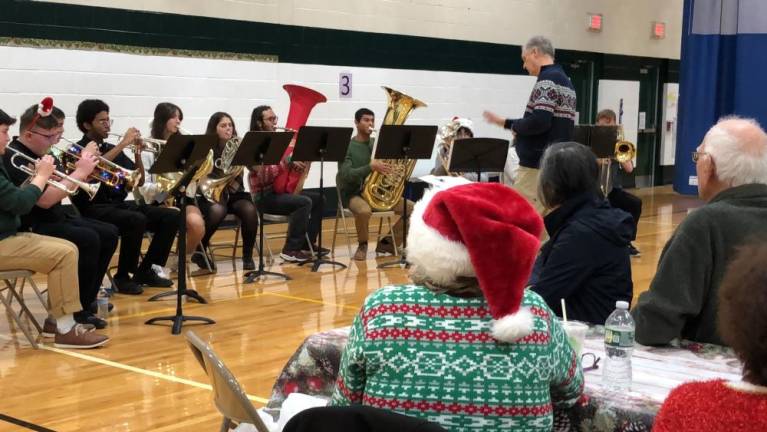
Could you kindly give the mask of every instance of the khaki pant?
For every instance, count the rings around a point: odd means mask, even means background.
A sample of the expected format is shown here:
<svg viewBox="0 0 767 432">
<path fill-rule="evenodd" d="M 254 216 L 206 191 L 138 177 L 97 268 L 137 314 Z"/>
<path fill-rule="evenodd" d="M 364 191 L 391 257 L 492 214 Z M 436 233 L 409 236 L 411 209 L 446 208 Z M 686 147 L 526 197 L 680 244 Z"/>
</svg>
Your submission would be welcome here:
<svg viewBox="0 0 767 432">
<path fill-rule="evenodd" d="M 368 242 L 369 232 L 369 221 L 373 211 L 368 203 L 359 196 L 354 196 L 350 199 L 349 206 L 349 210 L 354 214 L 355 220 L 355 225 L 359 242 Z M 403 235 L 403 223 L 402 216 L 404 212 L 404 204 L 405 200 L 401 198 L 398 202 L 392 209 L 398 217 L 396 223 L 393 227 L 396 242 L 398 246 L 402 243 Z M 408 217 L 412 214 L 413 204 L 410 200 L 407 201 L 408 209 Z"/>
<path fill-rule="evenodd" d="M 512 187 L 514 189 L 526 198 L 534 207 L 539 214 L 543 217 L 548 213 L 539 199 L 537 194 L 540 171 L 539 169 L 519 166 L 518 169 L 515 181 Z M 544 242 L 549 239 L 548 234 L 544 228 L 541 237 L 541 241 Z"/>
<path fill-rule="evenodd" d="M 15 270 L 28 270 L 47 275 L 47 284 L 50 313 L 57 318 L 77 312 L 82 309 L 79 297 L 78 268 L 78 249 L 73 243 L 62 239 L 25 232 L 0 240 L 0 271 Z"/>
</svg>

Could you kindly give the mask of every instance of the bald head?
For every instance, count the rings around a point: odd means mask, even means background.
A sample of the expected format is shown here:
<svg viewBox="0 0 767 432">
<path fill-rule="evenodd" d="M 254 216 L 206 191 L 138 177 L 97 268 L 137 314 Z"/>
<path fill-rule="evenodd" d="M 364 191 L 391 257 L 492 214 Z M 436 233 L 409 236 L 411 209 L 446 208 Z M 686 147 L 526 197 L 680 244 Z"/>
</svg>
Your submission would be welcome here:
<svg viewBox="0 0 767 432">
<path fill-rule="evenodd" d="M 709 155 L 713 161 L 712 170 L 718 180 L 730 187 L 751 183 L 758 183 L 767 184 L 767 134 L 754 119 L 734 117 L 727 117 L 722 119 L 707 132 L 700 149 Z"/>
</svg>

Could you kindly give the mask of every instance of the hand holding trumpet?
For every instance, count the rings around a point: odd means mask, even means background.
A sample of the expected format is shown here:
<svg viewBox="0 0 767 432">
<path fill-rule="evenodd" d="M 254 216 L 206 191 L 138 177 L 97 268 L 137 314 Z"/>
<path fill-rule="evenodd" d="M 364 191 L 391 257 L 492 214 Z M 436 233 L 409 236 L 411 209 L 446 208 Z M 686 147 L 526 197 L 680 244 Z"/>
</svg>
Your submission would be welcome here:
<svg viewBox="0 0 767 432">
<path fill-rule="evenodd" d="M 46 155 L 36 161 L 35 162 L 35 175 L 41 177 L 43 183 L 49 179 L 53 173 L 55 169 L 54 158 L 50 155 Z"/>
</svg>

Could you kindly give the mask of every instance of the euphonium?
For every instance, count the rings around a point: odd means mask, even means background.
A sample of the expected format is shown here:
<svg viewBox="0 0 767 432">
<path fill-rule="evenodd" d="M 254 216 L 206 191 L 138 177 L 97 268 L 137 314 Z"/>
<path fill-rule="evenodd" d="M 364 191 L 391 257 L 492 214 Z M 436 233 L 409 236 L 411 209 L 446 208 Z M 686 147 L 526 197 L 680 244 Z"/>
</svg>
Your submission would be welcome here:
<svg viewBox="0 0 767 432">
<path fill-rule="evenodd" d="M 401 197 L 404 190 L 405 183 L 411 176 L 416 164 L 416 160 L 402 159 L 404 160 L 383 160 L 393 169 L 390 174 L 384 175 L 375 171 L 370 173 L 364 183 L 361 196 L 374 210 L 379 211 L 388 210 L 395 206 Z M 407 117 L 413 109 L 427 106 L 426 104 L 405 94 L 387 87 L 383 87 L 388 97 L 388 107 L 382 125 L 400 125 L 404 123 Z"/>
<path fill-rule="evenodd" d="M 316 104 L 323 103 L 327 101 L 326 97 L 317 91 L 301 86 L 288 84 L 283 86 L 290 98 L 291 103 L 287 120 L 284 129 L 297 131 L 305 125 L 312 110 Z M 309 166 L 307 166 L 305 170 L 300 172 L 295 170 L 290 169 L 281 171 L 274 181 L 273 190 L 277 193 L 288 193 L 297 194 L 302 190 L 304 182 L 308 174 Z M 283 160 L 293 153 L 297 132 L 283 156 Z"/>
<path fill-rule="evenodd" d="M 218 178 L 212 178 L 208 177 L 199 184 L 199 188 L 203 196 L 210 202 L 223 203 L 227 198 L 226 190 L 230 183 L 241 175 L 244 169 L 243 165 L 232 167 L 231 163 L 240 145 L 240 138 L 234 137 L 227 141 L 225 145 L 220 158 L 216 159 L 213 164 L 214 168 L 221 170 L 223 174 Z"/>
</svg>

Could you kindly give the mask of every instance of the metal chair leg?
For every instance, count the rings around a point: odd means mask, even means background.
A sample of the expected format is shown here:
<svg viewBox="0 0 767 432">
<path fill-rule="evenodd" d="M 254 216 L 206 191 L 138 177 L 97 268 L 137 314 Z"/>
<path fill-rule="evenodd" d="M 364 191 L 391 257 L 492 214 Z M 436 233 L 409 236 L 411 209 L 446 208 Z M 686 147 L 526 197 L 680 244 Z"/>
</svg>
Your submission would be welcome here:
<svg viewBox="0 0 767 432">
<path fill-rule="evenodd" d="M 35 350 L 39 348 L 37 343 L 28 330 L 23 324 L 21 320 L 12 309 L 9 300 L 4 296 L 0 294 L 0 300 L 3 304 L 18 326 Z M 11 284 L 8 280 L 5 280 L 7 288 L 10 292 L 9 297 L 14 296 L 19 303 L 23 311 L 28 313 L 30 318 L 39 330 L 41 333 L 42 331 L 37 322 L 26 307 L 22 299 L 18 297 L 14 287 L 15 283 Z"/>
</svg>

